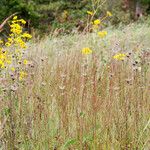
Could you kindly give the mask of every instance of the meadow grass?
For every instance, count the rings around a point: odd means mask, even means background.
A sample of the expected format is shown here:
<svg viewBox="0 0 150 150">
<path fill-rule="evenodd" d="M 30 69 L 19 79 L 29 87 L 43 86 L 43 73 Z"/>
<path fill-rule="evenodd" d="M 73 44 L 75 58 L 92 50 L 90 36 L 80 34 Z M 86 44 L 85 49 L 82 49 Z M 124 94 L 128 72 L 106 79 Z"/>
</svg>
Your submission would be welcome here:
<svg viewBox="0 0 150 150">
<path fill-rule="evenodd" d="M 32 61 L 29 65 L 30 73 L 25 82 L 23 82 L 19 88 L 9 93 L 5 91 L 1 91 L 0 104 L 0 119 L 1 123 L 0 130 L 0 149 L 9 150 L 13 149 L 26 150 L 149 150 L 150 146 L 150 100 L 149 96 L 150 84 L 150 70 L 149 65 L 150 61 L 150 28 L 145 24 L 137 25 L 132 25 L 118 29 L 108 28 L 108 35 L 105 39 L 101 39 L 96 35 L 92 33 L 84 34 L 75 34 L 58 37 L 48 36 L 37 42 L 29 43 L 29 48 L 30 58 Z M 123 61 L 113 59 L 113 56 L 120 52 L 128 54 Z M 85 47 L 90 47 L 94 52 L 89 55 L 82 55 L 81 50 Z"/>
</svg>

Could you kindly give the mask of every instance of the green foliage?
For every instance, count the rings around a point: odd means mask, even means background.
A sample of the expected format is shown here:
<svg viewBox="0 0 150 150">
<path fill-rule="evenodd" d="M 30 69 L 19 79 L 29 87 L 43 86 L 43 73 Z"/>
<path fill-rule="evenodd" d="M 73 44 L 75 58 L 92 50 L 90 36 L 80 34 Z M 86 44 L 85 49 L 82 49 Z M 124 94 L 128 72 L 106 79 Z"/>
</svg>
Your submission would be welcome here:
<svg viewBox="0 0 150 150">
<path fill-rule="evenodd" d="M 70 1 L 66 0 L 40 0 L 1 0 L 0 3 L 1 7 L 0 12 L 0 22 L 10 15 L 15 12 L 18 12 L 20 16 L 27 20 L 31 20 L 31 24 L 30 25 L 43 31 L 44 30 L 45 30 L 49 25 L 51 29 L 59 27 L 60 28 L 72 28 L 72 27 L 75 23 L 77 18 L 81 17 L 84 18 L 83 12 L 85 12 L 87 3 L 88 5 L 88 0 L 84 1 L 84 0 L 81 1 L 69 0 Z M 63 12 L 65 11 L 69 12 L 68 13 L 66 18 L 63 18 Z"/>
<path fill-rule="evenodd" d="M 105 2 L 101 0 L 48 0 L 1 0 L 0 3 L 1 8 L 0 11 L 0 22 L 6 18 L 8 16 L 15 12 L 19 12 L 20 17 L 21 17 L 30 22 L 29 26 L 38 29 L 43 33 L 60 28 L 64 31 L 68 32 L 68 31 L 72 30 L 75 26 L 77 26 L 80 21 L 85 22 L 86 22 L 87 18 L 87 10 L 94 11 L 97 7 L 98 9 L 95 18 L 98 18 L 102 16 L 108 10 L 112 12 L 113 14 L 111 21 L 112 24 L 116 25 L 120 23 L 126 24 L 130 22 L 131 20 L 131 15 L 129 11 L 124 11 L 122 8 L 122 0 L 114 0 L 110 1 L 106 0 Z M 146 5 L 150 3 L 150 0 L 141 0 L 142 3 Z M 149 10 L 148 8 L 147 13 Z"/>
<path fill-rule="evenodd" d="M 69 139 L 63 146 L 62 150 L 65 150 L 70 146 L 76 143 L 78 141 L 75 139 Z"/>
<path fill-rule="evenodd" d="M 122 8 L 122 1 L 118 0 L 116 0 L 105 4 L 105 10 L 103 6 L 103 8 L 106 12 L 108 10 L 112 12 L 113 16 L 110 21 L 111 21 L 111 22 L 113 25 L 117 25 L 121 23 L 122 24 L 128 24 L 131 20 L 131 16 L 129 12 L 130 11 L 124 11 Z"/>
<path fill-rule="evenodd" d="M 150 3 L 150 0 L 142 0 L 143 3 L 148 4 Z"/>
<path fill-rule="evenodd" d="M 2 20 L 10 15 L 15 12 L 18 12 L 20 16 L 27 20 L 27 19 L 31 19 L 33 24 L 33 26 L 37 25 L 37 21 L 36 20 L 38 19 L 39 15 L 36 9 L 34 1 L 30 0 L 31 1 L 23 0 L 2 0 L 0 3 L 1 7 L 2 5 L 0 12 L 1 16 L 0 17 L 0 21 L 2 21 Z"/>
</svg>

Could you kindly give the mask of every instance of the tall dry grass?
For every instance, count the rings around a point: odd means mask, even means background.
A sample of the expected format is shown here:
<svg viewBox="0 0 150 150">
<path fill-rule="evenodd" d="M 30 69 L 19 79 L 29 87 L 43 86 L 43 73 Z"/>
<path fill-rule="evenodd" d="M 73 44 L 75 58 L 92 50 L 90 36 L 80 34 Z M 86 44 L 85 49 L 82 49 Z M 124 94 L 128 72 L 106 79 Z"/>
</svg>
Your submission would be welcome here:
<svg viewBox="0 0 150 150">
<path fill-rule="evenodd" d="M 111 29 L 108 36 L 105 40 L 101 40 L 91 34 L 83 35 L 73 35 L 56 38 L 47 37 L 43 40 L 31 45 L 30 50 L 30 56 L 33 61 L 29 65 L 31 73 L 28 77 L 26 82 L 22 83 L 22 86 L 6 95 L 5 91 L 1 91 L 0 104 L 1 113 L 0 118 L 1 122 L 0 135 L 0 148 L 6 150 L 10 149 L 29 150 L 101 150 L 149 150 L 150 146 L 150 101 L 149 97 L 150 83 L 150 76 L 149 59 L 150 53 L 149 46 L 150 30 L 146 25 L 140 26 L 130 26 L 120 30 Z M 112 58 L 113 55 L 120 51 L 128 54 L 124 61 L 117 61 Z M 89 45 L 93 51 L 92 55 L 85 56 L 81 54 L 81 49 Z"/>
</svg>

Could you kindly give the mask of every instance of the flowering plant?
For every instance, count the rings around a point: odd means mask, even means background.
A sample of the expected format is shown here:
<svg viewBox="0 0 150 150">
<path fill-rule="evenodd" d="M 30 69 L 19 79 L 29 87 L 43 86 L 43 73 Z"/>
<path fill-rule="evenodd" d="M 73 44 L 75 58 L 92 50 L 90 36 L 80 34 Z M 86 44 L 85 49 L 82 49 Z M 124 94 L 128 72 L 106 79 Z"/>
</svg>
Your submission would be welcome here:
<svg viewBox="0 0 150 150">
<path fill-rule="evenodd" d="M 17 15 L 16 17 L 15 15 L 12 21 L 11 21 L 9 25 L 10 27 L 10 33 L 6 41 L 2 40 L 0 40 L 0 77 L 3 78 L 4 78 L 6 74 L 10 74 L 16 77 L 17 79 L 22 80 L 27 76 L 27 72 L 26 65 L 28 64 L 28 60 L 25 57 L 27 47 L 26 43 L 30 38 L 31 40 L 32 36 L 26 32 L 23 31 L 23 27 L 26 23 L 27 22 L 23 19 L 18 19 Z"/>
</svg>

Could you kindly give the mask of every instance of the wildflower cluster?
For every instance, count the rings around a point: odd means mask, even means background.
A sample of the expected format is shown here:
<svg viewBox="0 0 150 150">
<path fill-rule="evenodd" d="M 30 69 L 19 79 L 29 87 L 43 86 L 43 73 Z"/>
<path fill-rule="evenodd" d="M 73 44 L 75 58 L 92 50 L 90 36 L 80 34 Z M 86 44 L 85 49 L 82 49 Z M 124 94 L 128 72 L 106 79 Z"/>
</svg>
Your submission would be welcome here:
<svg viewBox="0 0 150 150">
<path fill-rule="evenodd" d="M 99 31 L 98 33 L 99 37 L 103 38 L 107 35 L 107 31 Z"/>
<path fill-rule="evenodd" d="M 105 16 L 101 19 L 97 19 L 92 22 L 93 27 L 93 31 L 94 29 L 98 34 L 100 38 L 103 38 L 107 35 L 107 31 L 98 31 L 100 26 L 101 24 L 102 26 L 102 22 L 108 17 L 111 17 L 112 16 L 111 12 L 107 11 Z"/>
<path fill-rule="evenodd" d="M 91 11 L 87 11 L 87 14 L 91 15 L 91 16 L 95 14 Z"/>
<path fill-rule="evenodd" d="M 10 56 L 7 50 L 3 51 L 2 47 L 1 49 L 0 47 L 0 68 L 2 69 L 6 68 L 4 67 L 10 64 L 11 64 L 11 54 Z"/>
<path fill-rule="evenodd" d="M 100 38 L 104 38 L 107 34 L 107 30 L 106 32 L 105 30 L 99 31 L 99 27 L 102 25 L 102 21 L 106 19 L 107 17 L 111 17 L 112 16 L 111 12 L 107 11 L 105 16 L 101 19 L 96 19 L 93 21 L 92 22 L 92 28 L 95 32 L 96 30 L 96 32 Z M 89 48 L 87 47 L 82 49 L 82 54 L 83 54 L 87 55 L 92 53 L 92 50 Z M 87 14 L 93 17 L 95 13 L 91 11 L 87 11 Z"/>
<path fill-rule="evenodd" d="M 87 47 L 82 49 L 82 54 L 87 54 L 85 55 L 90 54 L 92 53 L 92 50 L 89 48 Z"/>
<path fill-rule="evenodd" d="M 99 19 L 95 19 L 97 20 L 94 20 L 94 25 L 97 26 L 101 24 L 101 21 Z"/>
<path fill-rule="evenodd" d="M 127 55 L 123 53 L 119 53 L 113 56 L 113 58 L 117 60 L 124 60 L 126 56 Z"/>
<path fill-rule="evenodd" d="M 32 38 L 32 36 L 26 32 L 23 32 L 23 27 L 26 23 L 26 21 L 22 19 L 16 19 L 18 18 L 16 15 L 10 23 L 10 32 L 9 36 L 6 41 L 0 40 L 0 76 L 2 76 L 4 72 L 13 72 L 20 80 L 25 79 L 23 78 L 27 76 L 26 65 L 28 64 L 28 60 L 26 58 L 25 60 L 26 47 L 27 49 L 26 42 L 27 40 Z"/>
</svg>

